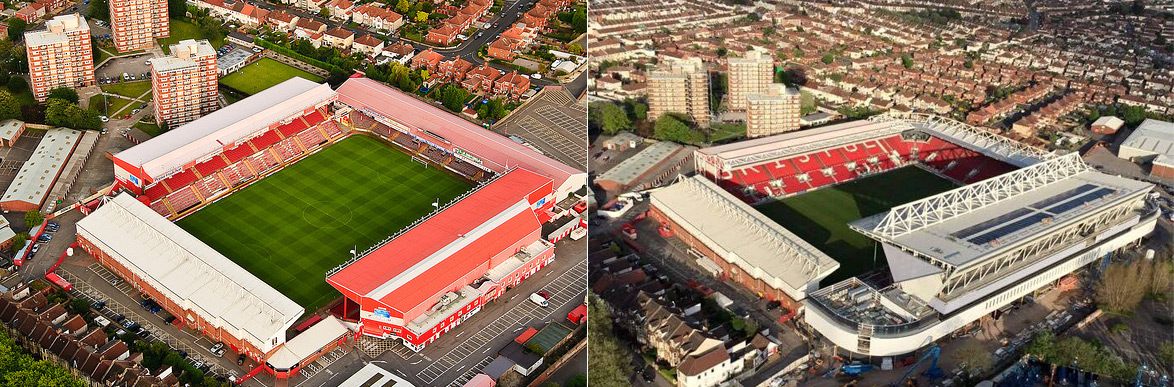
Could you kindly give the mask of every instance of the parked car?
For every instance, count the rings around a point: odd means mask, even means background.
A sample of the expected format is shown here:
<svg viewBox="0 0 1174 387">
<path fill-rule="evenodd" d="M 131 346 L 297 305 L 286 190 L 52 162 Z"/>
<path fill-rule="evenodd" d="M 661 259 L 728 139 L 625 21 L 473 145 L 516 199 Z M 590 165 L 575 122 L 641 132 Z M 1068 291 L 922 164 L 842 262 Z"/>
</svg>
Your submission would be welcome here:
<svg viewBox="0 0 1174 387">
<path fill-rule="evenodd" d="M 98 310 L 105 308 L 106 304 L 104 301 L 99 300 L 92 302 L 91 306 L 93 309 Z"/>
<path fill-rule="evenodd" d="M 529 296 L 529 300 L 542 307 L 549 307 L 549 303 L 548 298 L 544 297 L 538 293 L 533 293 Z"/>
<path fill-rule="evenodd" d="M 217 343 L 213 345 L 213 346 L 209 348 L 209 352 L 218 357 L 222 357 L 225 352 L 226 349 L 224 344 L 222 343 Z"/>
</svg>

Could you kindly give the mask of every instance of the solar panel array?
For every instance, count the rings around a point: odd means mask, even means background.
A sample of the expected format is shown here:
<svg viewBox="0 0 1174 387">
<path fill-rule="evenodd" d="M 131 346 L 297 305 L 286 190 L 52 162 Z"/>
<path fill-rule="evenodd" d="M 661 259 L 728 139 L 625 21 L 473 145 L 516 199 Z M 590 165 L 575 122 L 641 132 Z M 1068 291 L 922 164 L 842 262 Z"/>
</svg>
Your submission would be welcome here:
<svg viewBox="0 0 1174 387">
<path fill-rule="evenodd" d="M 1030 227 L 1051 218 L 1081 207 L 1088 203 L 1101 199 L 1116 192 L 1113 188 L 1102 187 L 1092 184 L 1084 184 L 1000 216 L 963 229 L 951 234 L 955 238 L 966 240 L 977 245 L 983 245 Z"/>
</svg>

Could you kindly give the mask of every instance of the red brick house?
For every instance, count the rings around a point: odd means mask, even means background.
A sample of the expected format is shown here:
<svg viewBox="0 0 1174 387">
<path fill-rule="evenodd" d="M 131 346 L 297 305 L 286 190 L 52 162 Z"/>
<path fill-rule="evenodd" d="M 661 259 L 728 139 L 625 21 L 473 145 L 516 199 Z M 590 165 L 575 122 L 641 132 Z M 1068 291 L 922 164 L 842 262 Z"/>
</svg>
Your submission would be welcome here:
<svg viewBox="0 0 1174 387">
<path fill-rule="evenodd" d="M 502 72 L 485 64 L 481 65 L 468 73 L 462 82 L 462 87 L 474 93 L 485 95 L 493 91 L 494 82 L 502 76 Z"/>
<path fill-rule="evenodd" d="M 426 40 L 427 43 L 446 46 L 451 45 L 460 31 L 450 24 L 446 24 L 443 26 L 429 31 Z"/>
<path fill-rule="evenodd" d="M 500 77 L 494 82 L 492 94 L 505 96 L 515 100 L 521 97 L 530 87 L 530 78 L 515 71 Z"/>
<path fill-rule="evenodd" d="M 436 74 L 440 73 L 439 68 L 443 59 L 444 59 L 442 55 L 430 49 L 421 52 L 414 56 L 410 63 L 410 68 L 417 70 L 422 68 L 427 70 L 431 73 Z"/>
<path fill-rule="evenodd" d="M 441 62 L 438 67 L 437 72 L 437 76 L 448 82 L 462 81 L 468 73 L 470 71 L 474 68 L 473 64 L 466 60 L 459 57 L 455 59 Z"/>
</svg>

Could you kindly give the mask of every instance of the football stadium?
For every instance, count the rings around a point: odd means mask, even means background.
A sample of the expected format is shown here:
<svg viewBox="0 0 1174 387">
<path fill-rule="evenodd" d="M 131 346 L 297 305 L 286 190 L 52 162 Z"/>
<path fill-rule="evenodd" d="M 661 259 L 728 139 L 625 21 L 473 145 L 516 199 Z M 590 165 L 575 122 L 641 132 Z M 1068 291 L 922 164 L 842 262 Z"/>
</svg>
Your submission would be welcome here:
<svg viewBox="0 0 1174 387">
<path fill-rule="evenodd" d="M 1151 184 L 1096 172 L 1076 154 L 1054 155 L 948 118 L 922 114 L 888 113 L 873 118 L 696 150 L 695 161 L 699 174 L 650 193 L 652 217 L 695 252 L 699 266 L 802 315 L 802 321 L 839 347 L 862 356 L 890 356 L 913 352 L 1123 247 L 1134 244 L 1155 228 L 1157 208 L 1146 200 Z"/>
<path fill-rule="evenodd" d="M 366 78 L 353 77 L 337 89 L 296 77 L 114 155 L 115 186 L 110 195 L 85 205 L 87 216 L 78 222 L 78 245 L 192 328 L 266 365 L 266 370 L 281 377 L 293 373 L 355 330 L 370 337 L 399 340 L 416 351 L 476 313 L 484 305 L 554 261 L 554 246 L 541 236 L 542 225 L 566 215 L 553 207 L 583 185 L 587 175 L 410 96 Z M 287 343 L 288 331 L 302 332 Z"/>
</svg>

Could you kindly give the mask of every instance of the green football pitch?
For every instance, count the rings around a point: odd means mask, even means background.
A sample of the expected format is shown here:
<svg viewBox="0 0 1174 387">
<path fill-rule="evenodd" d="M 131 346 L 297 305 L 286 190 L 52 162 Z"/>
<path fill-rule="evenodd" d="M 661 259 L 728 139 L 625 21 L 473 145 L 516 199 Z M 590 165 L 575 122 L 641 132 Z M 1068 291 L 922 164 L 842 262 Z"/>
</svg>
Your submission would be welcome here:
<svg viewBox="0 0 1174 387">
<path fill-rule="evenodd" d="M 294 77 L 300 77 L 315 82 L 322 82 L 324 78 L 269 58 L 263 58 L 221 78 L 220 83 L 247 94 L 251 96 Z"/>
<path fill-rule="evenodd" d="M 178 221 L 178 225 L 307 309 L 313 311 L 338 297 L 338 293 L 325 282 L 325 273 L 350 258 L 350 249 L 364 250 L 432 211 L 434 199 L 445 203 L 471 189 L 472 183 L 411 160 L 409 156 L 378 140 L 364 136 L 352 136 L 300 161 Z"/>
<path fill-rule="evenodd" d="M 757 207 L 759 211 L 840 263 L 840 268 L 824 280 L 825 284 L 834 283 L 887 265 L 882 254 L 878 249 L 875 262 L 873 240 L 849 228 L 848 222 L 884 212 L 895 206 L 931 196 L 957 187 L 955 183 L 914 166 L 900 169 L 764 204 Z"/>
</svg>

